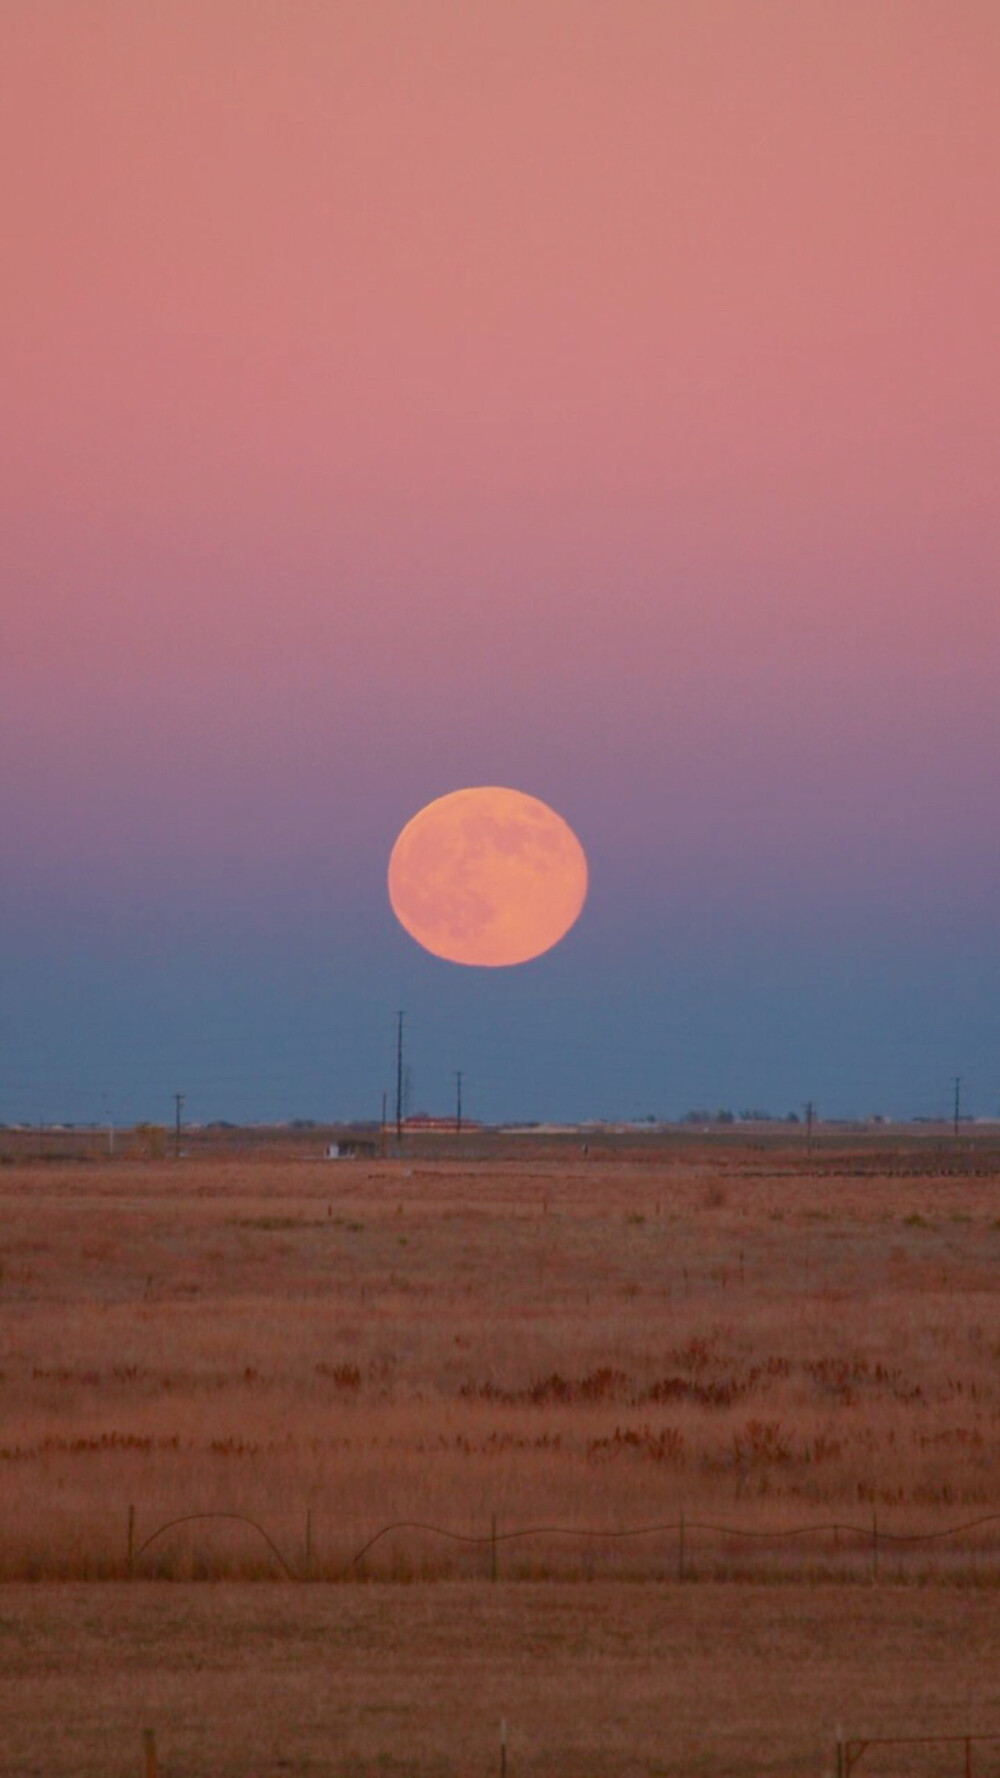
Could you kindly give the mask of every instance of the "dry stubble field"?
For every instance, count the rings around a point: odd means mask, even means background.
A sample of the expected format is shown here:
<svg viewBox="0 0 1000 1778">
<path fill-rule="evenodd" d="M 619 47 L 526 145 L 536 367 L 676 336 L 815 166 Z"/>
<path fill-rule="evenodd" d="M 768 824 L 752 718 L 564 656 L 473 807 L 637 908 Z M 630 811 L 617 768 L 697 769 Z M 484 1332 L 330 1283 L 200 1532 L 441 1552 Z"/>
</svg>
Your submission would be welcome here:
<svg viewBox="0 0 1000 1778">
<path fill-rule="evenodd" d="M 991 1146 L 821 1145 L 810 1162 L 793 1146 L 675 1142 L 597 1154 L 498 1145 L 492 1155 L 338 1163 L 267 1156 L 0 1168 L 0 1721 L 0 1773 L 136 1770 L 141 1723 L 157 1722 L 166 1774 L 495 1770 L 496 1720 L 508 1716 L 514 1773 L 827 1769 L 835 1721 L 853 1732 L 1000 1730 L 996 1669 L 1000 1565 L 997 1525 L 915 1546 L 892 1540 L 1000 1513 L 999 1155 Z M 262 1536 L 239 1521 L 199 1518 L 141 1544 L 174 1516 L 235 1513 L 258 1520 L 295 1576 L 350 1585 L 291 1585 Z M 394 1520 L 416 1520 L 484 1541 L 466 1544 L 414 1529 L 390 1534 L 351 1567 L 358 1549 Z M 676 1529 L 620 1540 L 583 1536 L 680 1519 L 687 1521 L 683 1585 Z M 788 1539 L 742 1535 L 833 1523 L 859 1528 Z M 871 1512 L 879 1521 L 878 1586 L 872 1586 Z M 127 1580 L 128 1506 L 135 1506 L 135 1562 Z M 979 1749 L 979 1772 L 1000 1771 L 1000 1749 Z M 491 1585 L 489 1529 L 496 1515 L 498 1582 Z"/>
</svg>

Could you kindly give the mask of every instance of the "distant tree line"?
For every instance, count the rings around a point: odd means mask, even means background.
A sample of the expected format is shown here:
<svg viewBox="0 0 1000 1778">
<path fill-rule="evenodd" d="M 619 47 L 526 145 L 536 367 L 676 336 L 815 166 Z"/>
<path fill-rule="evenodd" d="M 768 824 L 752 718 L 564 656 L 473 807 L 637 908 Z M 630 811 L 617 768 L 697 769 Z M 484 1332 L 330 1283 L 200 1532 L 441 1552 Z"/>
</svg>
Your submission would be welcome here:
<svg viewBox="0 0 1000 1778">
<path fill-rule="evenodd" d="M 776 1123 L 799 1124 L 800 1118 L 797 1112 L 791 1111 L 782 1116 L 763 1109 L 754 1109 L 742 1109 L 736 1112 L 726 1109 L 721 1109 L 714 1111 L 706 1109 L 692 1109 L 685 1113 L 680 1121 L 687 1124 L 703 1124 L 732 1125 L 737 1122 L 758 1123 Z"/>
</svg>

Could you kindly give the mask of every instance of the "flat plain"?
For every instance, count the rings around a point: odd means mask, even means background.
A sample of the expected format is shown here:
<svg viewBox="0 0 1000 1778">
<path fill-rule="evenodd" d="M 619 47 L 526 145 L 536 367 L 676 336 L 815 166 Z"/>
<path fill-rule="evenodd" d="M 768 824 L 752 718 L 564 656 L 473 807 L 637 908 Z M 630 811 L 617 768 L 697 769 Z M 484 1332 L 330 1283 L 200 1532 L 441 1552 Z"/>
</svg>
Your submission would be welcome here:
<svg viewBox="0 0 1000 1778">
<path fill-rule="evenodd" d="M 399 1157 L 329 1162 L 307 1144 L 198 1150 L 179 1160 L 133 1156 L 32 1159 L 12 1144 L 0 1172 L 0 1720 L 0 1773 L 138 1770 L 142 1725 L 156 1724 L 165 1773 L 496 1771 L 499 1718 L 510 1722 L 509 1772 L 829 1771 L 836 1723 L 852 1734 L 1000 1732 L 995 1662 L 1000 1630 L 1000 1301 L 1000 1144 L 997 1139 L 825 1134 L 808 1155 L 801 1136 L 561 1142 L 526 1137 L 412 1140 Z M 893 1771 L 941 1770 L 949 1750 L 910 1750 Z M 1000 1747 L 976 1746 L 977 1773 L 1000 1771 Z M 870 1748 L 863 1771 L 887 1771 L 889 1753 Z"/>
</svg>

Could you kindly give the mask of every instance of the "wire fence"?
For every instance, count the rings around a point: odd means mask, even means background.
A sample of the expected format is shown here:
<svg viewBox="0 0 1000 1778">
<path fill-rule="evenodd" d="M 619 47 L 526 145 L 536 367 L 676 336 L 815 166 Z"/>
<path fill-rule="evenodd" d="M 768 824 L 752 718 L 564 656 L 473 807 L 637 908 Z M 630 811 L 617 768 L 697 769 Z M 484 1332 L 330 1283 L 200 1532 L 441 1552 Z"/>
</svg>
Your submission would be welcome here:
<svg viewBox="0 0 1000 1778">
<path fill-rule="evenodd" d="M 931 1770 L 955 1774 L 961 1771 L 965 1778 L 973 1778 L 975 1759 L 987 1748 L 996 1749 L 1000 1744 L 1000 1735 L 974 1732 L 946 1735 L 867 1736 L 848 1739 L 838 1730 L 836 1745 L 835 1778 L 850 1778 L 857 1764 L 867 1755 L 877 1756 L 883 1750 L 891 1750 L 891 1771 L 900 1772 L 900 1750 L 932 1756 Z M 995 1770 L 995 1755 L 989 1769 Z"/>
<path fill-rule="evenodd" d="M 643 1577 L 689 1581 L 720 1578 L 857 1579 L 906 1583 L 923 1578 L 1000 1586 L 1000 1512 L 929 1530 L 897 1530 L 881 1525 L 874 1510 L 869 1521 L 832 1520 L 783 1526 L 750 1527 L 685 1516 L 623 1527 L 546 1523 L 501 1527 L 495 1515 L 482 1533 L 414 1519 L 390 1520 L 352 1548 L 343 1529 L 335 1527 L 320 1547 L 312 1508 L 306 1508 L 302 1538 L 295 1550 L 281 1544 L 259 1520 L 238 1511 L 191 1512 L 165 1521 L 139 1541 L 135 1506 L 129 1506 L 124 1568 L 129 1577 L 172 1572 L 177 1532 L 227 1522 L 252 1533 L 287 1579 L 331 1581 L 447 1578 L 470 1572 L 489 1579 L 620 1578 L 620 1562 L 595 1563 L 593 1553 L 646 1544 Z M 435 1546 L 456 1549 L 473 1560 L 457 1567 L 435 1553 Z M 202 1549 L 201 1571 L 208 1575 L 216 1566 Z M 146 1560 L 155 1545 L 160 1547 L 156 1566 Z"/>
<path fill-rule="evenodd" d="M 980 1758 L 984 1749 L 1000 1747 L 1000 1735 L 979 1732 L 945 1735 L 895 1736 L 871 1736 L 845 1739 L 839 1727 L 835 1745 L 835 1778 L 851 1778 L 855 1767 L 867 1755 L 877 1756 L 883 1750 L 892 1750 L 894 1772 L 899 1773 L 900 1749 L 932 1756 L 930 1767 L 924 1761 L 919 1770 L 956 1777 L 961 1770 L 964 1778 L 974 1778 L 974 1762 L 980 1760 L 975 1771 L 986 1774 Z M 155 1729 L 145 1728 L 142 1738 L 145 1778 L 158 1778 L 159 1770 Z M 501 1719 L 497 1743 L 498 1763 L 485 1769 L 498 1771 L 500 1778 L 508 1778 L 508 1727 L 506 1719 Z"/>
</svg>

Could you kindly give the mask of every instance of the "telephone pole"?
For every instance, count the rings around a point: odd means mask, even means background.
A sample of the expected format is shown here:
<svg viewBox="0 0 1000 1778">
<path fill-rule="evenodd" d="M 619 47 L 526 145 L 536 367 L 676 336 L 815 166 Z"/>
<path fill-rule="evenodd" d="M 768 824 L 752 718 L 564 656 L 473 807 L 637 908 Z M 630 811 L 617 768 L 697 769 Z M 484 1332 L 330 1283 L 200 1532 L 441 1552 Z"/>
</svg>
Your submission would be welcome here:
<svg viewBox="0 0 1000 1778">
<path fill-rule="evenodd" d="M 456 1134 L 460 1134 L 462 1129 L 462 1092 L 463 1070 L 455 1070 L 456 1088 L 456 1117 L 455 1126 Z"/>
<path fill-rule="evenodd" d="M 174 1094 L 175 1106 L 175 1158 L 180 1159 L 181 1149 L 182 1110 L 186 1096 L 178 1091 Z"/>
<path fill-rule="evenodd" d="M 813 1132 L 815 1109 L 813 1102 L 808 1101 L 805 1108 L 806 1118 L 807 1154 L 811 1155 L 812 1149 Z"/>
<path fill-rule="evenodd" d="M 403 1109 L 403 1039 L 404 1011 L 399 1009 L 397 1017 L 396 1074 L 396 1133 L 397 1143 L 401 1143 L 402 1139 Z"/>
<path fill-rule="evenodd" d="M 955 1079 L 953 1129 L 956 1140 L 959 1135 L 959 1130 L 961 1110 L 961 1091 L 962 1077 L 958 1075 Z"/>
</svg>

